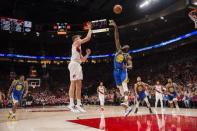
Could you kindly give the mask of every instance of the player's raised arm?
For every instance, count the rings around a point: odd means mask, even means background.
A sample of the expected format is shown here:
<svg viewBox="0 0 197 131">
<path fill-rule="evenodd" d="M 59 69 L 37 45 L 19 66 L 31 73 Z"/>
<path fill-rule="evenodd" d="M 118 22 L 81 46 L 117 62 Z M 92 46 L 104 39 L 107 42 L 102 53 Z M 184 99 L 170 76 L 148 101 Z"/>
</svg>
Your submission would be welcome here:
<svg viewBox="0 0 197 131">
<path fill-rule="evenodd" d="M 117 51 L 121 49 L 120 41 L 119 37 L 119 33 L 118 28 L 115 22 L 115 21 L 112 20 L 110 24 L 110 25 L 114 27 L 114 34 L 116 47 Z"/>
<path fill-rule="evenodd" d="M 85 38 L 81 39 L 81 44 L 88 42 L 91 38 L 92 32 L 91 27 L 92 29 L 92 27 L 91 23 L 88 23 L 87 27 L 88 25 L 88 32 Z"/>
</svg>

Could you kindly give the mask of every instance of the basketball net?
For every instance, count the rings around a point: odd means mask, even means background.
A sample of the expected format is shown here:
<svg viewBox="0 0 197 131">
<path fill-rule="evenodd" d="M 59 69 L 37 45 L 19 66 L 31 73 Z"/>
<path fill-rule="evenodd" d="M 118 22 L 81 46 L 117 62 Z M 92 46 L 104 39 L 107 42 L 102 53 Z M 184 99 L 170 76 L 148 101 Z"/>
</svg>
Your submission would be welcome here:
<svg viewBox="0 0 197 131">
<path fill-rule="evenodd" d="M 31 85 L 34 90 L 36 87 L 36 85 Z"/>
<path fill-rule="evenodd" d="M 189 15 L 190 19 L 195 23 L 195 27 L 197 30 L 197 9 L 193 9 L 195 10 L 190 11 L 188 15 Z"/>
</svg>

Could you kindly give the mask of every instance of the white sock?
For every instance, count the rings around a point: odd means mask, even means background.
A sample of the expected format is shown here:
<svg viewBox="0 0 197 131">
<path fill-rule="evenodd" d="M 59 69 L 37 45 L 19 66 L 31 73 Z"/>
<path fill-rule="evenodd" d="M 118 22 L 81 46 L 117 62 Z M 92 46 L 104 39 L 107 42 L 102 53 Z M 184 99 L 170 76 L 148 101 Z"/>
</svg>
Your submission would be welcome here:
<svg viewBox="0 0 197 131">
<path fill-rule="evenodd" d="M 73 106 L 74 106 L 74 99 L 72 98 L 70 98 L 70 105 Z"/>
<path fill-rule="evenodd" d="M 81 103 L 81 99 L 77 99 L 77 105 L 79 106 L 83 105 Z"/>
</svg>

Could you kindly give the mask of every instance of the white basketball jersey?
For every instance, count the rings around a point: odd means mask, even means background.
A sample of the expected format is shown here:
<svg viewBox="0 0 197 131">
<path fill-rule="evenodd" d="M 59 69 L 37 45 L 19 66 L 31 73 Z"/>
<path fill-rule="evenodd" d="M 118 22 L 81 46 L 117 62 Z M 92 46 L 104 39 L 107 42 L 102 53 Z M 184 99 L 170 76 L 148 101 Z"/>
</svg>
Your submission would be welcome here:
<svg viewBox="0 0 197 131">
<path fill-rule="evenodd" d="M 81 62 L 79 63 L 83 62 L 81 60 L 82 51 L 81 50 L 81 46 L 79 47 L 75 47 L 77 46 L 72 45 L 72 50 L 71 61 Z"/>
<path fill-rule="evenodd" d="M 99 86 L 98 89 L 99 91 L 99 94 L 103 95 L 105 94 L 100 93 L 101 92 L 105 93 L 104 92 L 104 86 Z"/>
<path fill-rule="evenodd" d="M 162 86 L 160 85 L 156 85 L 155 87 L 156 91 L 162 92 Z"/>
</svg>

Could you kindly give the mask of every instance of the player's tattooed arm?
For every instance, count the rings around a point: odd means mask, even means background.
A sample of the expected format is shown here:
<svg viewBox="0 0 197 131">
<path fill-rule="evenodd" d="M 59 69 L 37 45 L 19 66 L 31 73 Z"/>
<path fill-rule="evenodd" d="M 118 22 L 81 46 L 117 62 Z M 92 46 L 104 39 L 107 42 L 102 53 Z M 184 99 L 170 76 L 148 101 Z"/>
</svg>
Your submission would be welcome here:
<svg viewBox="0 0 197 131">
<path fill-rule="evenodd" d="M 142 82 L 143 86 L 146 87 L 150 88 L 151 86 L 149 84 Z"/>
<path fill-rule="evenodd" d="M 137 84 L 135 84 L 134 86 L 134 90 L 136 97 L 138 95 L 137 92 Z"/>
<path fill-rule="evenodd" d="M 23 97 L 26 97 L 28 93 L 28 88 L 29 90 L 28 86 L 28 82 L 26 81 L 24 82 L 25 88 L 25 92 Z"/>
<path fill-rule="evenodd" d="M 166 90 L 166 88 L 163 84 L 162 87 L 162 93 L 166 95 L 167 88 Z"/>
<path fill-rule="evenodd" d="M 99 85 L 97 88 L 97 93 L 99 93 Z"/>
<path fill-rule="evenodd" d="M 178 85 L 175 83 L 173 83 L 173 86 L 176 92 L 177 92 L 178 88 Z"/>
<path fill-rule="evenodd" d="M 92 29 L 91 31 L 92 26 L 91 23 L 88 23 L 87 25 L 88 29 L 88 33 L 87 33 L 86 37 L 81 40 L 81 44 L 85 43 L 89 41 L 90 41 L 92 33 Z"/>
<path fill-rule="evenodd" d="M 13 89 L 15 84 L 16 84 L 16 80 L 13 80 L 8 92 L 8 97 L 12 96 L 11 95 L 11 93 Z"/>
<path fill-rule="evenodd" d="M 165 92 L 166 92 L 166 88 L 163 84 L 162 86 L 162 91 Z"/>
<path fill-rule="evenodd" d="M 132 61 L 132 57 L 130 55 L 128 56 L 127 57 L 127 67 L 125 68 L 129 69 L 132 69 L 133 65 Z"/>
<path fill-rule="evenodd" d="M 169 95 L 170 94 L 169 91 L 169 87 L 168 89 L 169 85 L 167 83 L 165 86 L 166 89 L 165 94 Z"/>
<path fill-rule="evenodd" d="M 112 20 L 110 24 L 110 25 L 114 27 L 114 34 L 116 47 L 117 51 L 121 50 L 120 40 L 119 37 L 119 33 L 118 28 L 114 20 Z"/>
</svg>

